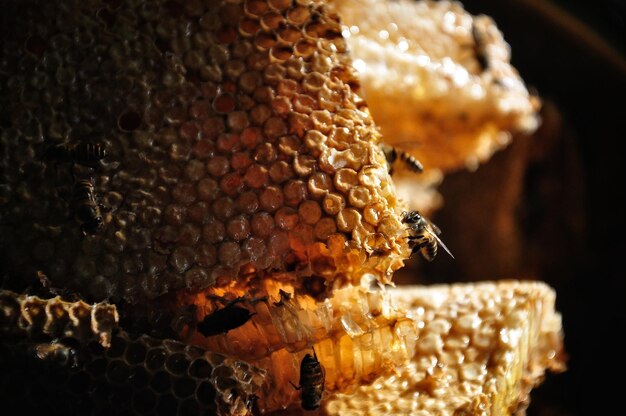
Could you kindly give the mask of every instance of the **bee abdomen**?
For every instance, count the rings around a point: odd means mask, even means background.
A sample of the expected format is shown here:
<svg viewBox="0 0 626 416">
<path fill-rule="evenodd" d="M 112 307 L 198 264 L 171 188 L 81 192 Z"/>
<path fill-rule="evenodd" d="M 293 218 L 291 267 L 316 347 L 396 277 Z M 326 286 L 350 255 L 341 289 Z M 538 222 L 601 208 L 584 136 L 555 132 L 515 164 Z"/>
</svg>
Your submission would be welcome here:
<svg viewBox="0 0 626 416">
<path fill-rule="evenodd" d="M 76 182 L 74 185 L 75 192 L 85 192 L 92 193 L 95 189 L 95 188 L 91 180 L 85 179 Z"/>
<path fill-rule="evenodd" d="M 314 391 L 306 391 L 308 392 L 303 392 L 302 396 L 301 405 L 304 410 L 315 410 L 319 408 L 321 404 L 321 395 Z"/>
<path fill-rule="evenodd" d="M 412 254 L 419 252 L 427 261 L 432 261 L 436 257 L 437 251 L 437 242 L 424 233 L 422 233 L 417 235 L 409 237 L 409 245 L 412 250 Z"/>
<path fill-rule="evenodd" d="M 78 219 L 83 222 L 88 222 L 101 216 L 99 208 L 97 205 L 93 206 L 87 205 L 81 205 L 76 208 L 75 214 Z"/>
<path fill-rule="evenodd" d="M 95 203 L 95 197 L 92 190 L 91 190 L 87 188 L 79 188 L 75 190 L 73 197 L 74 201 L 79 202 L 85 203 L 86 202 L 91 202 Z"/>
<path fill-rule="evenodd" d="M 421 252 L 422 256 L 428 261 L 433 261 L 437 254 L 437 245 L 436 243 L 434 244 L 428 244 L 423 247 L 420 252 Z"/>
<path fill-rule="evenodd" d="M 312 364 L 308 369 L 307 367 L 305 372 L 301 373 L 301 385 L 306 386 L 318 386 L 323 384 L 323 374 L 320 363 L 316 364 Z"/>
<path fill-rule="evenodd" d="M 102 145 L 98 144 L 78 144 L 71 149 L 73 160 L 76 163 L 84 165 L 92 165 L 98 162 L 106 157 L 106 149 Z"/>
<path fill-rule="evenodd" d="M 423 166 L 421 162 L 417 159 L 408 153 L 401 150 L 396 152 L 398 152 L 398 156 L 403 163 L 407 166 L 409 170 L 419 173 L 423 172 Z"/>
<path fill-rule="evenodd" d="M 302 360 L 300 368 L 301 405 L 304 410 L 316 410 L 320 405 L 324 389 L 325 377 L 324 370 L 316 355 L 307 354 Z"/>
<path fill-rule="evenodd" d="M 83 233 L 88 234 L 94 234 L 100 230 L 104 223 L 99 204 L 98 204 L 95 193 L 95 188 L 91 180 L 80 180 L 75 183 L 73 195 L 73 208 L 76 219 L 80 222 Z"/>
<path fill-rule="evenodd" d="M 248 322 L 253 315 L 248 309 L 231 305 L 218 310 L 207 316 L 197 325 L 197 330 L 205 337 L 213 336 L 221 333 L 225 333 L 242 326 Z"/>
<path fill-rule="evenodd" d="M 68 163 L 70 162 L 86 166 L 95 167 L 96 164 L 107 156 L 107 152 L 103 145 L 97 144 L 80 143 L 80 144 L 71 145 L 61 144 L 48 147 L 45 151 L 43 157 L 47 160 L 59 163 Z"/>
</svg>

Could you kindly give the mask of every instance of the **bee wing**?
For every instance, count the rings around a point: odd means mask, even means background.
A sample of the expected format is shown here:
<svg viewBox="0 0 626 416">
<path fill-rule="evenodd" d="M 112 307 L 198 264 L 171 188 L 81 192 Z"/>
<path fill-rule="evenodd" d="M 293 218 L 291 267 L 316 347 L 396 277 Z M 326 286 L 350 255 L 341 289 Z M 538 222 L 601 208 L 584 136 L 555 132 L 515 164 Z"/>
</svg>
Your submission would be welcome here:
<svg viewBox="0 0 626 416">
<path fill-rule="evenodd" d="M 432 233 L 433 231 L 435 235 L 436 233 L 435 237 L 441 234 L 441 229 L 438 227 L 433 223 L 429 221 L 429 224 L 432 229 Z M 437 239 L 439 240 L 438 237 Z"/>
<path fill-rule="evenodd" d="M 427 232 L 435 238 L 439 246 L 441 246 L 454 260 L 455 258 L 451 252 L 443 242 L 438 236 L 437 234 L 441 234 L 441 231 L 433 225 L 436 230 L 430 231 L 432 230 L 426 229 Z"/>
</svg>

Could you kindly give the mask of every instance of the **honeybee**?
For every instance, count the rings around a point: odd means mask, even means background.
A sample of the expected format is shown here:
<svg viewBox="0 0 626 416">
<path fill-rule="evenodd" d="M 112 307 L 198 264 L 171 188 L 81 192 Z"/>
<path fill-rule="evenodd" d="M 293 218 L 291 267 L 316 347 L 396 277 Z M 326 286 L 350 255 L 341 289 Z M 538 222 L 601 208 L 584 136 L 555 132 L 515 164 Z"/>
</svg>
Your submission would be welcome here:
<svg viewBox="0 0 626 416">
<path fill-rule="evenodd" d="M 54 363 L 62 367 L 69 368 L 75 368 L 79 365 L 78 358 L 78 354 L 76 350 L 59 342 L 53 341 L 54 342 L 38 344 L 33 347 L 33 352 L 38 359 Z"/>
<path fill-rule="evenodd" d="M 419 252 L 427 261 L 431 261 L 436 257 L 438 246 L 441 246 L 453 259 L 454 257 L 450 251 L 441 240 L 438 236 L 442 231 L 437 226 L 424 217 L 417 211 L 404 212 L 403 218 L 403 222 L 408 225 L 409 231 L 409 245 L 414 253 Z"/>
<path fill-rule="evenodd" d="M 51 146 L 46 149 L 44 153 L 44 159 L 56 162 L 57 163 L 67 163 L 78 164 L 89 167 L 95 168 L 99 162 L 107 156 L 107 152 L 104 146 L 100 144 L 79 143 L 74 145 L 62 144 Z"/>
<path fill-rule="evenodd" d="M 475 56 L 480 68 L 480 71 L 483 72 L 488 69 L 490 65 L 488 55 L 485 44 L 485 36 L 483 32 L 474 24 L 472 24 L 472 30 L 471 32 L 474 43 L 473 48 Z"/>
<path fill-rule="evenodd" d="M 246 299 L 244 298 L 238 298 L 229 302 L 223 307 L 204 317 L 202 321 L 197 324 L 197 330 L 206 337 L 226 333 L 243 325 L 249 321 L 256 313 L 252 313 L 246 308 L 235 305 L 242 302 Z"/>
<path fill-rule="evenodd" d="M 307 353 L 301 362 L 300 369 L 300 385 L 297 386 L 290 382 L 295 389 L 301 391 L 301 405 L 304 410 L 314 410 L 319 408 L 324 390 L 325 376 L 325 369 L 318 360 L 314 348 L 313 351 L 313 356 Z"/>
<path fill-rule="evenodd" d="M 403 150 L 397 148 L 386 144 L 380 144 L 380 147 L 384 154 L 386 159 L 389 166 L 389 174 L 393 176 L 393 166 L 397 159 L 403 162 L 410 171 L 414 172 L 419 173 L 423 172 L 423 166 L 421 162 L 407 152 Z"/>
<path fill-rule="evenodd" d="M 75 182 L 73 187 L 72 200 L 71 200 L 75 217 L 81 223 L 81 229 L 85 235 L 93 235 L 100 231 L 104 225 L 103 217 L 101 211 L 102 205 L 98 203 L 95 192 L 95 188 L 92 179 L 83 179 Z"/>
</svg>

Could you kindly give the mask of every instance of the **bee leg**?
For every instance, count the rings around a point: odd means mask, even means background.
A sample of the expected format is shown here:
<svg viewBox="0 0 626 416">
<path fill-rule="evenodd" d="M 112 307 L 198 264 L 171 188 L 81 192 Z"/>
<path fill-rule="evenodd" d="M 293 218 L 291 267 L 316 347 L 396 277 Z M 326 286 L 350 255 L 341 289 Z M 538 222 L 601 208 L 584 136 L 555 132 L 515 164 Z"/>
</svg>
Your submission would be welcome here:
<svg viewBox="0 0 626 416">
<path fill-rule="evenodd" d="M 412 250 L 412 253 L 414 253 L 420 249 L 421 247 L 420 243 L 419 245 L 419 240 L 421 240 L 417 237 L 408 237 L 408 242 L 409 246 Z"/>
<path fill-rule="evenodd" d="M 248 300 L 245 296 L 241 296 L 236 298 L 229 301 L 226 299 L 224 297 L 212 294 L 208 294 L 207 293 L 206 298 L 215 302 L 219 302 L 220 303 L 225 307 L 227 307 L 238 303 L 242 303 Z"/>
<path fill-rule="evenodd" d="M 401 150 L 397 152 L 399 153 L 400 158 L 407 168 L 412 171 L 418 173 L 422 173 L 424 168 L 421 162 L 406 151 Z"/>
<path fill-rule="evenodd" d="M 278 307 L 283 306 L 290 300 L 292 296 L 291 293 L 287 292 L 282 289 L 279 289 L 279 293 L 280 299 L 278 302 L 273 302 L 274 305 Z"/>
<path fill-rule="evenodd" d="M 255 298 L 249 300 L 249 302 L 251 305 L 255 305 L 256 303 L 263 302 L 267 303 L 269 299 L 270 298 L 266 295 L 264 296 L 263 296 Z"/>
<path fill-rule="evenodd" d="M 240 303 L 249 302 L 250 304 L 250 300 L 247 297 L 243 296 L 241 296 L 227 302 L 224 306 L 227 307 Z"/>
<path fill-rule="evenodd" d="M 300 390 L 302 389 L 302 386 L 297 386 L 293 383 L 290 380 L 289 383 L 295 388 L 293 389 Z"/>
<path fill-rule="evenodd" d="M 409 237 L 409 246 L 411 249 L 411 255 L 420 252 L 421 255 L 428 261 L 432 261 L 433 259 L 426 256 L 421 251 L 422 249 L 428 245 L 427 241 L 422 240 L 422 238 L 418 237 Z"/>
</svg>

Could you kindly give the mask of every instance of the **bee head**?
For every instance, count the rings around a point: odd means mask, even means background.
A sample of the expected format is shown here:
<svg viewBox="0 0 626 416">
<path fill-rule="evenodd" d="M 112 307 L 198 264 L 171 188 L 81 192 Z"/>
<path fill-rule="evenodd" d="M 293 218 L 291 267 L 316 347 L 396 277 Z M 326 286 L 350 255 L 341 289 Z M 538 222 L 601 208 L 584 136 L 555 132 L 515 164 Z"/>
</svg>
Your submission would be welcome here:
<svg viewBox="0 0 626 416">
<path fill-rule="evenodd" d="M 403 213 L 403 222 L 405 223 L 416 224 L 421 222 L 424 221 L 423 217 L 416 211 L 406 211 L 404 212 Z"/>
</svg>

